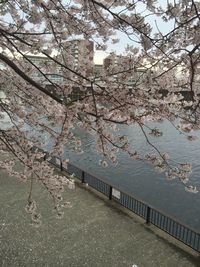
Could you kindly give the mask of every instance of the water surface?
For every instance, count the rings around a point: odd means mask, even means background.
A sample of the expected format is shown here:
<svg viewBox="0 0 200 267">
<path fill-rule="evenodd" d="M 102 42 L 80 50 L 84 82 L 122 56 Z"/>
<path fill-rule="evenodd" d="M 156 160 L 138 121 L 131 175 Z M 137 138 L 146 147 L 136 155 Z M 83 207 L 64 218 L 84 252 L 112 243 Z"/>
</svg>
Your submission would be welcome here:
<svg viewBox="0 0 200 267">
<path fill-rule="evenodd" d="M 99 163 L 100 156 L 96 153 L 94 136 L 85 132 L 81 129 L 76 129 L 75 132 L 83 140 L 84 154 L 78 155 L 67 147 L 64 155 L 70 158 L 71 163 L 86 170 L 95 176 L 100 177 L 105 181 L 109 182 L 126 192 L 133 195 L 133 196 L 146 202 L 150 205 L 186 224 L 194 228 L 198 231 L 200 230 L 200 193 L 194 194 L 186 192 L 184 186 L 177 180 L 170 181 L 166 180 L 164 173 L 159 173 L 150 165 L 144 162 L 138 161 L 134 161 L 124 152 L 119 152 L 119 162 L 117 166 L 110 165 L 106 168 L 102 168 Z M 166 152 L 170 154 L 173 159 L 180 162 L 191 162 L 193 167 L 193 171 L 190 177 L 190 181 L 200 192 L 200 161 L 199 157 L 200 153 L 200 133 L 195 132 L 199 139 L 192 141 L 188 141 L 185 136 L 172 127 L 170 122 L 166 122 L 153 124 L 164 131 L 163 136 L 158 138 L 152 137 L 150 139 L 153 144 L 162 152 Z M 129 136 L 131 145 L 135 149 L 137 149 L 143 153 L 153 149 L 147 144 L 146 140 L 139 127 L 133 126 L 124 126 L 119 130 Z"/>
</svg>

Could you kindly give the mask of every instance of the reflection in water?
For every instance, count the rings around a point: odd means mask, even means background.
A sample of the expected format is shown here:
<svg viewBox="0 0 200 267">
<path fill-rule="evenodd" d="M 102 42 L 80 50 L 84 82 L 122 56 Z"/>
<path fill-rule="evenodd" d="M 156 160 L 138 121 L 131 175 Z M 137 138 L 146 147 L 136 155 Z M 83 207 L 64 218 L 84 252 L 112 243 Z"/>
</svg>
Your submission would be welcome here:
<svg viewBox="0 0 200 267">
<path fill-rule="evenodd" d="M 80 136 L 83 142 L 84 153 L 80 155 L 76 154 L 67 147 L 64 155 L 70 159 L 71 163 L 84 169 L 110 183 L 139 199 L 143 200 L 154 207 L 186 224 L 187 224 L 199 231 L 200 229 L 200 192 L 196 194 L 185 192 L 184 186 L 177 180 L 167 181 L 164 174 L 156 172 L 151 165 L 140 161 L 133 161 L 123 152 L 119 152 L 119 164 L 115 167 L 111 164 L 105 169 L 98 165 L 100 157 L 96 153 L 94 136 L 86 133 L 81 129 L 76 129 L 75 133 Z M 191 142 L 187 140 L 185 136 L 173 128 L 170 123 L 167 121 L 163 123 L 154 123 L 153 125 L 163 130 L 164 134 L 163 136 L 158 138 L 150 137 L 151 142 L 162 152 L 166 152 L 170 154 L 173 159 L 179 162 L 191 162 L 193 166 L 193 172 L 190 178 L 191 183 L 200 191 L 200 179 L 199 175 L 200 171 L 200 161 L 199 157 L 200 139 L 200 133 L 198 133 L 199 139 Z M 146 142 L 145 137 L 143 136 L 139 127 L 133 126 L 124 126 L 119 130 L 129 136 L 133 149 L 145 153 L 151 149 Z"/>
</svg>

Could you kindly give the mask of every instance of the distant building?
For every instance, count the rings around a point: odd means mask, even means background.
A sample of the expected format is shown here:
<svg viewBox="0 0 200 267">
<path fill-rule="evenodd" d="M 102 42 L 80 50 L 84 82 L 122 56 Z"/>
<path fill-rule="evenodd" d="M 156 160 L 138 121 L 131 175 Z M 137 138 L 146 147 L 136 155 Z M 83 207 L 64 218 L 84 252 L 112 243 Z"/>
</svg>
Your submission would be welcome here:
<svg viewBox="0 0 200 267">
<path fill-rule="evenodd" d="M 134 91 L 136 87 L 137 84 L 143 80 L 146 79 L 145 68 L 141 67 L 140 68 L 136 67 L 135 67 L 133 58 L 129 56 L 125 56 L 114 54 L 116 53 L 111 53 L 109 56 L 104 59 L 103 64 L 103 72 L 107 75 L 108 79 L 119 84 L 119 82 L 125 86 L 129 89 L 130 93 Z"/>
<path fill-rule="evenodd" d="M 86 76 L 89 77 L 93 75 L 94 67 L 94 62 L 93 64 L 94 56 L 94 44 L 92 41 L 84 40 L 73 40 L 65 43 L 66 58 L 68 55 L 68 58 L 73 68 L 78 71 L 82 73 Z"/>
<path fill-rule="evenodd" d="M 95 64 L 94 67 L 94 76 L 100 76 L 102 73 L 103 69 L 103 65 L 101 64 Z"/>
<path fill-rule="evenodd" d="M 104 71 L 108 73 L 112 73 L 116 68 L 119 69 L 121 68 L 122 70 L 125 69 L 131 68 L 133 67 L 131 57 L 127 56 L 117 55 L 115 53 L 111 53 L 109 56 L 104 59 L 103 63 L 103 67 Z"/>
<path fill-rule="evenodd" d="M 67 41 L 64 45 L 64 49 L 61 57 L 58 53 L 59 60 L 62 64 L 67 66 L 78 73 L 84 76 L 89 78 L 93 75 L 94 67 L 93 59 L 94 57 L 94 46 L 93 42 L 86 40 L 73 40 L 71 41 Z M 56 64 L 53 60 L 43 55 L 26 55 L 27 59 L 23 61 L 30 65 L 27 60 L 31 61 L 36 67 L 32 73 L 31 77 L 41 83 L 47 84 L 51 84 L 51 82 L 61 84 L 64 80 L 64 78 L 69 78 L 73 73 L 69 70 Z M 38 66 L 38 71 L 37 69 Z"/>
<path fill-rule="evenodd" d="M 57 65 L 55 69 L 55 65 L 54 61 L 49 58 L 45 56 L 35 55 L 26 55 L 26 56 L 28 60 L 32 62 L 34 68 L 34 64 L 36 66 L 33 72 L 32 73 L 31 77 L 35 80 L 41 83 L 47 84 L 54 83 L 60 84 L 63 80 L 61 67 L 58 66 Z M 27 60 L 25 61 L 28 62 Z M 38 67 L 38 71 L 37 69 Z M 41 69 L 41 73 L 40 71 Z"/>
<path fill-rule="evenodd" d="M 116 54 L 112 53 L 110 55 L 103 60 L 103 67 L 104 71 L 108 71 L 111 66 L 113 66 L 117 65 Z"/>
</svg>

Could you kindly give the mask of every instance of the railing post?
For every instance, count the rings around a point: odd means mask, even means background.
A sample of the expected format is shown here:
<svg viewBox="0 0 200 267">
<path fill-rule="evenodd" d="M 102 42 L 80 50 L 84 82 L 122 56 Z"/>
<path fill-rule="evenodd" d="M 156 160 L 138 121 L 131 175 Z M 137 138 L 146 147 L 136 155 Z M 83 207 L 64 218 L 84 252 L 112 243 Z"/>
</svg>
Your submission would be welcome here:
<svg viewBox="0 0 200 267">
<path fill-rule="evenodd" d="M 82 173 L 81 182 L 84 183 L 85 181 L 85 172 L 83 170 Z"/>
<path fill-rule="evenodd" d="M 109 200 L 113 199 L 112 198 L 112 186 L 110 186 L 109 193 Z"/>
<path fill-rule="evenodd" d="M 150 222 L 150 211 L 151 209 L 148 205 L 147 209 L 146 218 L 146 224 L 148 224 L 149 226 Z"/>
<path fill-rule="evenodd" d="M 63 164 L 61 160 L 60 161 L 60 170 L 63 171 Z"/>
<path fill-rule="evenodd" d="M 43 160 L 46 161 L 49 155 L 49 153 L 44 151 L 45 154 L 44 155 Z"/>
</svg>

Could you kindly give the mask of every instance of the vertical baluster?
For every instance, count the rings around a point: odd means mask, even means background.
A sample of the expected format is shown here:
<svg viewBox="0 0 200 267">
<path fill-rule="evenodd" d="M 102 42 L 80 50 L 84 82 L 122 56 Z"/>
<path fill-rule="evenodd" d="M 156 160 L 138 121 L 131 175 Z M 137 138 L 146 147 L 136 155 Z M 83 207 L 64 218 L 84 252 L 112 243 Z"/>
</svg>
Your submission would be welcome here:
<svg viewBox="0 0 200 267">
<path fill-rule="evenodd" d="M 85 181 L 85 173 L 86 172 L 82 171 L 81 178 L 81 182 L 84 183 Z"/>
<path fill-rule="evenodd" d="M 146 218 L 146 224 L 148 224 L 149 226 L 150 222 L 150 215 L 151 209 L 148 205 L 147 209 Z"/>
<path fill-rule="evenodd" d="M 109 191 L 109 200 L 113 199 L 112 198 L 112 186 L 110 186 Z"/>
</svg>

